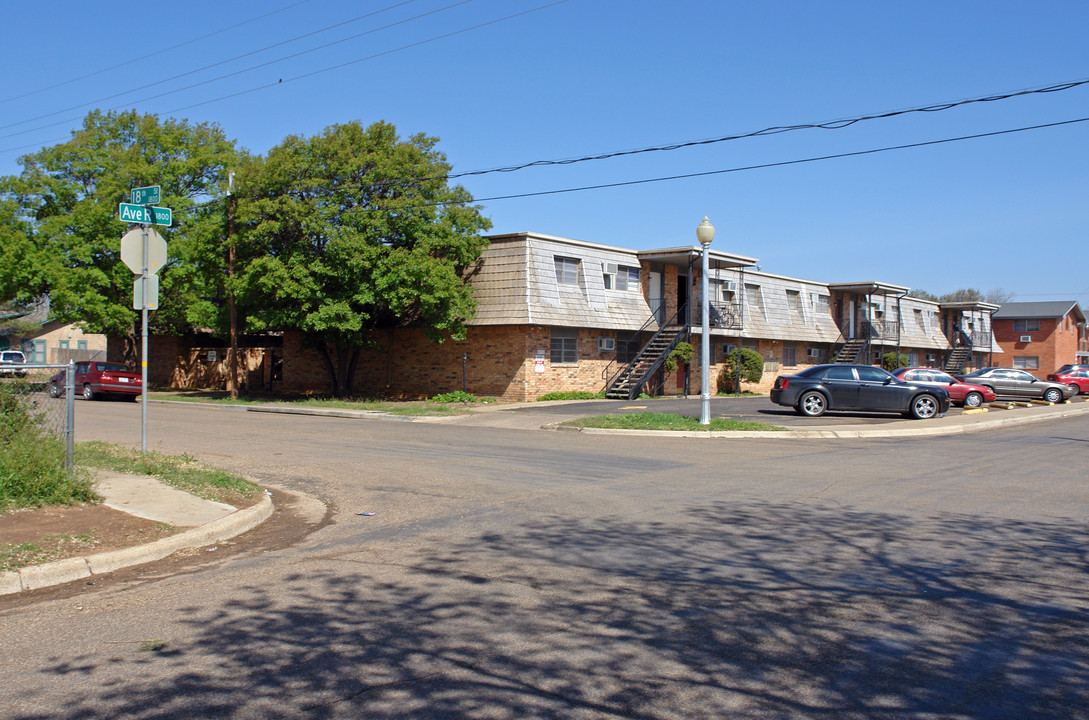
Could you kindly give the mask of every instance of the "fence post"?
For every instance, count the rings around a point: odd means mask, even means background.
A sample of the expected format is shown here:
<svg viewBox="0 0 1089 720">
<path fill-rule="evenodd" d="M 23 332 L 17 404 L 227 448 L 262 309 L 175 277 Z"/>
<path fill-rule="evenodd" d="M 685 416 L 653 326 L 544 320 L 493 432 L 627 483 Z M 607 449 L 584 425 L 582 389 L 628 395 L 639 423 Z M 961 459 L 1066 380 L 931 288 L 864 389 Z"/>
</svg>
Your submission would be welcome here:
<svg viewBox="0 0 1089 720">
<path fill-rule="evenodd" d="M 74 415 L 75 383 L 75 359 L 70 359 L 66 369 L 65 392 L 65 409 L 66 413 L 65 426 L 66 466 L 70 474 L 74 469 L 74 426 L 75 422 Z"/>
</svg>

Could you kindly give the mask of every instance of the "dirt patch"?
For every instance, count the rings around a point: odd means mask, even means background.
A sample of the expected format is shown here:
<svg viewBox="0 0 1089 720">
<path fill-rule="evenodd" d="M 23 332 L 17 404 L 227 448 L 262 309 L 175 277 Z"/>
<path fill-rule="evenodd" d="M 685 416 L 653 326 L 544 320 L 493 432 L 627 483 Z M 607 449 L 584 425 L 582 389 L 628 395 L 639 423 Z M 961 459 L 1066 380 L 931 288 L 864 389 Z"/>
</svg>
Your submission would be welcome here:
<svg viewBox="0 0 1089 720">
<path fill-rule="evenodd" d="M 153 541 L 182 531 L 186 529 L 137 517 L 102 505 L 84 505 L 18 510 L 0 515 L 0 570 L 12 570 L 18 567 L 124 548 Z"/>
</svg>

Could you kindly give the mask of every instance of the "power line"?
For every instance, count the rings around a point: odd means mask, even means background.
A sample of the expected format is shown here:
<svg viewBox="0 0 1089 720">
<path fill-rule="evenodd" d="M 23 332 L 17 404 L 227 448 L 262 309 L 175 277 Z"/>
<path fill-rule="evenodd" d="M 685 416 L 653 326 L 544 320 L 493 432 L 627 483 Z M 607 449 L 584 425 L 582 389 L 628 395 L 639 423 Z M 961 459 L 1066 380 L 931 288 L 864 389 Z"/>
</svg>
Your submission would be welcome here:
<svg viewBox="0 0 1089 720">
<path fill-rule="evenodd" d="M 404 0 L 376 11 L 302 35 L 298 36 L 221 61 L 121 92 L 6 125 L 0 126 L 0 129 L 6 129 L 56 115 L 90 105 L 117 98 L 194 74 L 283 45 L 380 14 L 417 1 L 418 0 Z M 474 1 L 472 0 L 460 0 L 453 4 L 312 48 L 294 53 L 179 88 L 133 101 L 133 104 L 156 99 L 206 85 L 315 52 L 371 34 L 426 17 Z M 70 122 L 79 118 L 74 118 L 1 136 L 0 138 L 12 137 Z M 116 106 L 109 109 L 117 109 L 121 106 Z"/>
<path fill-rule="evenodd" d="M 866 121 L 890 118 L 915 113 L 938 112 L 970 104 L 992 102 L 1030 95 L 1060 92 L 1089 84 L 1088 78 L 1051 85 L 947 102 L 823 122 L 770 127 L 751 132 L 706 139 L 680 142 L 666 145 L 611 152 L 559 160 L 539 160 L 508 166 L 450 174 L 446 179 L 450 179 L 501 172 L 513 172 L 532 167 L 567 165 L 646 153 L 670 151 L 689 147 L 709 145 L 741 139 L 773 135 L 805 129 L 841 129 Z"/>
<path fill-rule="evenodd" d="M 991 137 L 1089 122 L 1089 116 L 1076 119 L 943 139 L 906 144 L 792 160 L 693 173 L 642 179 L 543 191 L 479 198 L 473 198 L 472 203 L 525 198 L 654 183 L 771 168 L 868 155 L 892 151 L 939 145 L 968 140 Z M 457 203 L 443 203 L 424 204 L 420 207 L 434 207 Z"/>
<path fill-rule="evenodd" d="M 228 27 L 164 48 L 127 61 L 80 76 L 68 79 L 50 86 L 40 88 L 15 96 L 0 100 L 0 104 L 3 104 L 54 89 L 77 82 L 174 50 L 229 31 L 271 16 L 312 1 L 313 0 L 299 0 L 299 1 Z"/>
</svg>

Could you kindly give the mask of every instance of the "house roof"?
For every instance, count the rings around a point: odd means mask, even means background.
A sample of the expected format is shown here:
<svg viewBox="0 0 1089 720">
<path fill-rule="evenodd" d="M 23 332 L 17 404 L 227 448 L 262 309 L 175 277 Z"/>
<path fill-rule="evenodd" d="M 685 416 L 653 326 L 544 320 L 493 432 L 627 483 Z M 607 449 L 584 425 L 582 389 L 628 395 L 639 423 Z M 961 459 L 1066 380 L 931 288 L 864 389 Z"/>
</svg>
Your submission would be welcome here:
<svg viewBox="0 0 1089 720">
<path fill-rule="evenodd" d="M 1061 318 L 1072 312 L 1076 320 L 1083 324 L 1086 320 L 1085 315 L 1076 301 L 1042 301 L 1040 302 L 1016 302 L 1004 303 L 998 311 L 993 314 L 993 319 L 1024 319 Z"/>
</svg>

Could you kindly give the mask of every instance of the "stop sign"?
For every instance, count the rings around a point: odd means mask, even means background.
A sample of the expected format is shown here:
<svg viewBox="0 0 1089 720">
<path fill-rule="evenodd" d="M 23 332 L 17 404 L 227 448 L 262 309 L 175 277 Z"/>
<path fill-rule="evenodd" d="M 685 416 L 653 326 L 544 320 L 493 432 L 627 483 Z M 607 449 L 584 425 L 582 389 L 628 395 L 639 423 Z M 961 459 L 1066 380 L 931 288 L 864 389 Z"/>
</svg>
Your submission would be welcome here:
<svg viewBox="0 0 1089 720">
<path fill-rule="evenodd" d="M 142 273 L 144 265 L 143 246 L 143 229 L 133 229 L 126 233 L 121 240 L 121 259 L 133 272 L 138 274 Z M 154 229 L 148 227 L 148 249 L 147 266 L 149 274 L 155 274 L 167 261 L 167 244 L 163 237 Z"/>
</svg>

